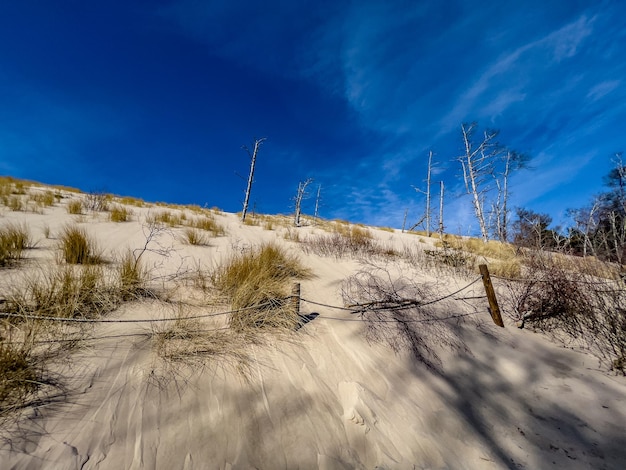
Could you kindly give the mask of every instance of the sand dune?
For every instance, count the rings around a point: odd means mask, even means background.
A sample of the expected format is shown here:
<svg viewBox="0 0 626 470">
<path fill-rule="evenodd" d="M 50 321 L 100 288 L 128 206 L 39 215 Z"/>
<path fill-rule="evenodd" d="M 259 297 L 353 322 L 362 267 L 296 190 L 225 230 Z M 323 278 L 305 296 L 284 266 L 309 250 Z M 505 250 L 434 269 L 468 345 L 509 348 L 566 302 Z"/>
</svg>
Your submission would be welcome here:
<svg viewBox="0 0 626 470">
<path fill-rule="evenodd" d="M 157 356 L 151 336 L 154 326 L 148 323 L 96 323 L 90 333 L 95 339 L 51 367 L 63 385 L 57 394 L 23 410 L 18 420 L 5 426 L 0 454 L 1 468 L 108 469 L 273 469 L 277 468 L 364 469 L 486 469 L 517 468 L 618 469 L 626 463 L 626 381 L 599 369 L 597 359 L 584 352 L 563 348 L 532 332 L 518 329 L 506 318 L 506 329 L 493 325 L 484 300 L 447 303 L 448 313 L 469 315 L 447 321 L 461 348 L 451 350 L 436 345 L 441 365 L 429 369 L 407 350 L 394 351 L 386 344 L 366 341 L 365 326 L 355 315 L 331 306 L 342 306 L 341 283 L 363 265 L 363 260 L 309 255 L 287 238 L 323 232 L 317 227 L 288 228 L 275 222 L 272 228 L 242 224 L 234 214 L 217 213 L 212 216 L 226 229 L 226 236 L 211 238 L 207 246 L 191 246 L 181 242 L 182 227 L 169 228 L 159 235 L 158 246 L 168 254 L 146 253 L 150 274 L 162 287 L 185 292 L 185 279 L 199 266 L 209 269 L 240 248 L 273 241 L 298 256 L 314 275 L 301 283 L 301 313 L 310 320 L 296 331 L 266 338 L 244 348 L 249 361 L 247 372 L 238 371 L 237 358 L 225 355 L 167 365 Z M 67 222 L 78 223 L 97 239 L 106 257 L 112 261 L 125 248 L 141 248 L 145 242 L 145 219 L 162 209 L 194 216 L 190 210 L 132 206 L 132 221 L 121 223 L 109 222 L 106 213 L 67 214 L 67 200 L 82 196 L 67 194 L 59 203 L 38 213 L 4 211 L 0 222 L 19 221 L 27 224 L 38 243 L 20 269 L 5 269 L 0 274 L 4 290 L 22 270 L 55 263 L 55 235 Z M 106 319 L 143 319 L 168 317 L 173 311 L 169 304 L 149 299 L 122 305 Z M 403 263 L 402 274 L 430 282 L 439 282 L 448 293 L 472 281 Z M 416 235 L 369 229 L 375 238 L 390 247 L 419 246 Z M 470 293 L 480 293 L 481 284 L 470 287 Z M 53 236 L 49 239 L 42 236 L 47 226 Z"/>
</svg>

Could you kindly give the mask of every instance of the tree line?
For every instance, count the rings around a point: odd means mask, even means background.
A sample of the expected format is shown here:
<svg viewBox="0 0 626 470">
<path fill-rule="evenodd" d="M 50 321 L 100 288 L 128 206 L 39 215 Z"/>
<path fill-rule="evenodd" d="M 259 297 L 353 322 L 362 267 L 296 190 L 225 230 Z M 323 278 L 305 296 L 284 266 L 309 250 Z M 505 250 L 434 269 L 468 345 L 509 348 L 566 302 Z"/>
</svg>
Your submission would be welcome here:
<svg viewBox="0 0 626 470">
<path fill-rule="evenodd" d="M 572 226 L 565 228 L 549 228 L 553 221 L 549 214 L 539 213 L 527 208 L 519 207 L 512 209 L 510 205 L 510 178 L 517 171 L 530 168 L 531 156 L 510 148 L 498 141 L 499 131 L 490 129 L 480 131 L 476 123 L 463 123 L 461 129 L 462 153 L 455 158 L 461 168 L 464 191 L 468 197 L 483 241 L 495 240 L 512 243 L 521 247 L 558 251 L 580 256 L 592 255 L 602 259 L 622 263 L 626 255 L 626 168 L 621 153 L 617 153 L 612 160 L 613 166 L 604 179 L 605 191 L 597 195 L 584 208 L 568 209 L 567 213 L 572 221 Z M 431 227 L 431 194 L 432 152 L 429 153 L 426 191 L 416 190 L 426 195 L 426 214 L 411 229 L 422 225 L 430 235 Z M 439 231 L 443 233 L 443 211 L 440 206 Z"/>
</svg>

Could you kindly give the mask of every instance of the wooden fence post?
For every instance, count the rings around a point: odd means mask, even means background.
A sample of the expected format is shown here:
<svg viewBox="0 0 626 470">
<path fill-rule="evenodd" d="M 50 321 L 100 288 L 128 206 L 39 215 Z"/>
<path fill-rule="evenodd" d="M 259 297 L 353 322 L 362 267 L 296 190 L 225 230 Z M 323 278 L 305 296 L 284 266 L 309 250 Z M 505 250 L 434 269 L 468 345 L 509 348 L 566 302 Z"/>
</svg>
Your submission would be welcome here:
<svg viewBox="0 0 626 470">
<path fill-rule="evenodd" d="M 496 295 L 491 282 L 490 275 L 488 270 L 487 265 L 483 264 L 479 266 L 489 304 L 489 310 L 493 320 L 495 324 L 501 327 L 505 327 L 502 319 L 497 301 Z"/>
<path fill-rule="evenodd" d="M 291 295 L 293 309 L 298 317 L 300 314 L 300 283 L 294 283 L 292 287 L 292 297 Z"/>
</svg>

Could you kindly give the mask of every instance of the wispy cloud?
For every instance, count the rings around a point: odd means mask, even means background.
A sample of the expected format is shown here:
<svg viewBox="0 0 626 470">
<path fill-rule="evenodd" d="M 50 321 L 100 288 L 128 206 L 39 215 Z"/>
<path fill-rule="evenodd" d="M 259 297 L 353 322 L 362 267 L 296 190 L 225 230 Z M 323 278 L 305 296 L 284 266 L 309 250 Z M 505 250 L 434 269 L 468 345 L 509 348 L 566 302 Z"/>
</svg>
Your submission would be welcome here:
<svg viewBox="0 0 626 470">
<path fill-rule="evenodd" d="M 621 80 L 610 80 L 599 83 L 591 88 L 586 97 L 593 101 L 596 101 L 604 97 L 609 94 L 616 89 L 621 86 L 622 82 Z"/>
</svg>

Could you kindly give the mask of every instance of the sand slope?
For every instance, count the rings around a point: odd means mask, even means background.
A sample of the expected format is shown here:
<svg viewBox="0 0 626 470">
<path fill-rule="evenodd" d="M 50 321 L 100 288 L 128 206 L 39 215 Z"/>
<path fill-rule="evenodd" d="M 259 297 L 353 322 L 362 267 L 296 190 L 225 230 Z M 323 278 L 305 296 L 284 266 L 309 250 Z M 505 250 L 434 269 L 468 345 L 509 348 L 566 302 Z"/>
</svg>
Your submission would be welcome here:
<svg viewBox="0 0 626 470">
<path fill-rule="evenodd" d="M 542 337 L 508 324 L 504 330 L 493 325 L 486 309 L 454 328 L 468 350 L 460 353 L 441 350 L 442 367 L 431 371 L 404 350 L 396 354 L 385 345 L 366 342 L 363 325 L 347 312 L 302 301 L 302 314 L 319 314 L 295 333 L 247 349 L 254 360 L 246 380 L 230 362 L 210 361 L 203 366 L 179 364 L 168 370 L 155 356 L 146 324 L 97 324 L 92 334 L 101 338 L 73 354 L 72 359 L 53 367 L 65 381 L 65 393 L 27 410 L 17 424 L 4 432 L 7 437 L 0 448 L 0 468 L 109 469 L 246 469 L 250 468 L 391 469 L 484 469 L 517 468 L 618 469 L 626 463 L 626 381 L 598 369 L 597 361 L 586 353 L 560 348 Z M 358 260 L 325 258 L 302 253 L 297 244 L 284 239 L 286 228 L 270 230 L 241 224 L 232 213 L 214 216 L 226 228 L 227 236 L 213 239 L 208 247 L 182 245 L 172 228 L 159 242 L 172 250 L 165 260 L 154 254 L 150 259 L 152 275 L 184 270 L 198 263 L 211 267 L 233 249 L 272 240 L 297 252 L 316 277 L 302 282 L 302 298 L 330 305 L 341 305 L 340 283 L 359 268 Z M 107 254 L 144 243 L 143 219 L 153 208 L 134 208 L 134 221 L 115 224 L 101 214 L 83 216 L 81 224 L 96 236 Z M 0 222 L 18 220 L 27 222 L 40 244 L 28 257 L 39 264 L 53 257 L 54 240 L 44 239 L 40 232 L 47 223 L 53 234 L 66 222 L 77 218 L 66 213 L 64 201 L 40 214 L 5 212 Z M 168 310 L 147 302 L 125 305 L 108 318 L 144 318 L 168 314 Z M 397 246 L 417 243 L 417 236 L 372 230 L 377 237 Z M 5 284 L 14 273 L 1 272 Z M 471 311 L 459 302 L 458 311 Z M 300 228 L 302 235 L 315 229 Z"/>
</svg>

